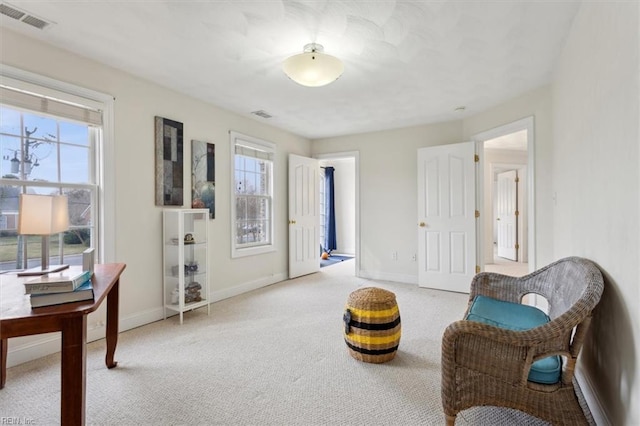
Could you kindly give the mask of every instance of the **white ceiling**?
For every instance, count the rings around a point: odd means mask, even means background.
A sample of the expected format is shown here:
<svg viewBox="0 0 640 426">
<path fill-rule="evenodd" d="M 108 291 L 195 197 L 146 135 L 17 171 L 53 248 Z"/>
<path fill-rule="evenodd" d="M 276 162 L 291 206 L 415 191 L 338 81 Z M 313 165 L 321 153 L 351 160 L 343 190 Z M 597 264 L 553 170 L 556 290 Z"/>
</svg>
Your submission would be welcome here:
<svg viewBox="0 0 640 426">
<path fill-rule="evenodd" d="M 0 25 L 88 57 L 229 110 L 312 139 L 459 119 L 476 113 L 535 88 L 549 83 L 554 64 L 579 6 L 579 1 L 538 0 L 418 1 L 256 0 L 252 1 L 162 0 L 47 0 L 12 0 L 5 3 L 55 23 L 42 31 L 0 14 Z M 320 88 L 303 88 L 287 78 L 281 70 L 281 62 L 289 56 L 300 52 L 309 41 L 323 44 L 326 53 L 339 57 L 345 64 L 344 75 L 333 84 Z M 250 115 L 255 110 L 263 110 L 274 117 L 267 119 Z M 467 107 L 463 112 L 453 112 L 459 106 Z"/>
</svg>

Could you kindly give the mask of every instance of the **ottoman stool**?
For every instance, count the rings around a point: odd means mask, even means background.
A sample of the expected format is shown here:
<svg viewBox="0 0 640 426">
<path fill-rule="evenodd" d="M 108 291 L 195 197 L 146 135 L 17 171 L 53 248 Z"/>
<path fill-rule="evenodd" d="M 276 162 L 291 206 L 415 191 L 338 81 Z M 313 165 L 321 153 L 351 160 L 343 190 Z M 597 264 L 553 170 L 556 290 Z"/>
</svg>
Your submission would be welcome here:
<svg viewBox="0 0 640 426">
<path fill-rule="evenodd" d="M 383 363 L 394 358 L 400 341 L 401 333 L 401 326 L 399 310 L 394 293 L 386 290 L 374 287 L 366 287 L 354 291 L 349 295 L 343 317 L 344 325 L 344 338 L 349 352 L 352 357 L 358 360 L 371 363 Z"/>
</svg>

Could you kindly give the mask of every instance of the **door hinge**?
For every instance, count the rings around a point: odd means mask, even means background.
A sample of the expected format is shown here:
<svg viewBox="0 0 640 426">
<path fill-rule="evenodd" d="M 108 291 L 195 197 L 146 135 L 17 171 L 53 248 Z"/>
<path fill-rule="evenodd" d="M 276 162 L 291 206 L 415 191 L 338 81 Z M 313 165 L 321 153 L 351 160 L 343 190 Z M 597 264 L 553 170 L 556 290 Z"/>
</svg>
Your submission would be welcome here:
<svg viewBox="0 0 640 426">
<path fill-rule="evenodd" d="M 515 249 L 518 250 L 520 248 L 519 244 L 516 243 L 515 245 Z"/>
<path fill-rule="evenodd" d="M 516 177 L 515 180 L 516 184 L 517 183 L 520 181 L 519 177 Z"/>
<path fill-rule="evenodd" d="M 480 212 L 477 210 L 475 210 L 475 217 L 478 218 L 480 217 Z"/>
<path fill-rule="evenodd" d="M 476 273 L 480 273 L 481 271 L 481 269 L 479 265 L 476 265 L 475 269 L 476 271 Z"/>
<path fill-rule="evenodd" d="M 515 214 L 516 217 L 519 216 L 519 211 L 517 210 L 516 209 Z"/>
<path fill-rule="evenodd" d="M 479 162 L 479 155 L 475 154 L 474 157 L 474 162 Z"/>
</svg>

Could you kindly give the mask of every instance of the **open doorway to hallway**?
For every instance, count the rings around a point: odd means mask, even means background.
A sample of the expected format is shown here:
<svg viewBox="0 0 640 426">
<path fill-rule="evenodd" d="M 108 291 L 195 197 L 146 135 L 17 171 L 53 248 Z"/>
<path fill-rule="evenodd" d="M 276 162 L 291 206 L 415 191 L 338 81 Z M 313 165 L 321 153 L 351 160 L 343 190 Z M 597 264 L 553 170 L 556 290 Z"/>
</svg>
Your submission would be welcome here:
<svg viewBox="0 0 640 426">
<path fill-rule="evenodd" d="M 529 189 L 527 168 L 529 163 L 529 147 L 527 128 L 485 140 L 483 146 L 484 170 L 484 185 L 483 189 L 484 199 L 484 270 L 514 276 L 522 276 L 529 272 L 528 257 L 529 219 L 528 193 Z"/>
<path fill-rule="evenodd" d="M 320 172 L 320 248 L 319 259 L 321 267 L 352 260 L 356 258 L 357 252 L 357 157 L 353 155 L 341 155 L 337 154 L 319 158 Z M 328 238 L 331 231 L 329 224 L 329 206 L 328 199 L 330 180 L 332 180 L 333 188 L 333 208 L 334 216 L 331 222 L 335 232 L 335 239 Z M 327 179 L 323 178 L 329 170 L 331 178 Z M 351 267 L 348 271 L 354 271 L 358 269 Z"/>
</svg>

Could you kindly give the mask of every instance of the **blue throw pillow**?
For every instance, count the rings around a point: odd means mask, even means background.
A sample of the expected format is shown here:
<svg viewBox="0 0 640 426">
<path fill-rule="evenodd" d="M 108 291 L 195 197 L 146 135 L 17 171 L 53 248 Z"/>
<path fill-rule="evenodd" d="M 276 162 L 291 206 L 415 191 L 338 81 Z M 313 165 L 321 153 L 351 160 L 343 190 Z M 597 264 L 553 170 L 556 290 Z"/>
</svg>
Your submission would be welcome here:
<svg viewBox="0 0 640 426">
<path fill-rule="evenodd" d="M 466 320 L 479 322 L 506 329 L 518 331 L 527 330 L 544 324 L 550 321 L 549 317 L 542 311 L 532 306 L 509 302 L 478 295 L 474 299 Z M 561 358 L 557 355 L 538 360 L 533 363 L 528 377 L 528 381 L 544 384 L 551 384 L 556 383 L 560 380 L 561 370 Z"/>
</svg>

